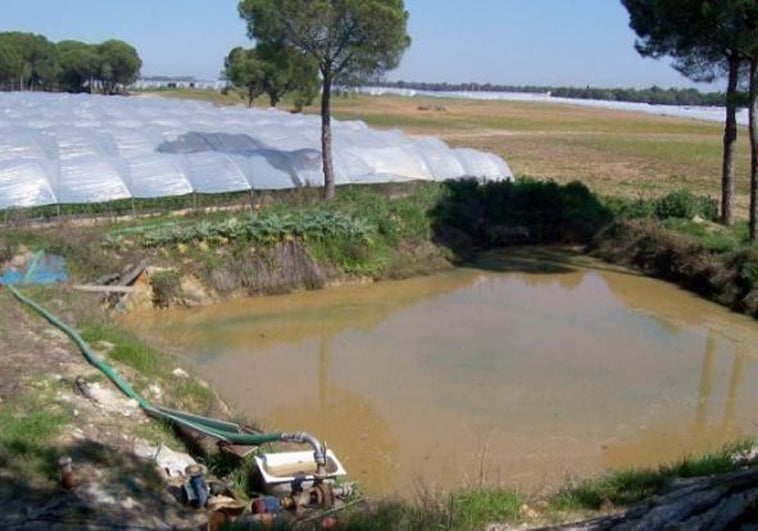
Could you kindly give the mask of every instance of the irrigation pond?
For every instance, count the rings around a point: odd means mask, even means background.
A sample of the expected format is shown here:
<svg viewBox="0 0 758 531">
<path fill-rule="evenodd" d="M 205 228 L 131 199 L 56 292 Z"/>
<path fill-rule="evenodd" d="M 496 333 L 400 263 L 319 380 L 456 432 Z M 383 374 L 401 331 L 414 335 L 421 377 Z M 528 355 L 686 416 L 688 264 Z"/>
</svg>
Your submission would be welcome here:
<svg viewBox="0 0 758 531">
<path fill-rule="evenodd" d="M 756 408 L 758 372 L 758 324 L 668 284 L 596 262 L 567 251 L 524 249 L 488 254 L 476 266 L 416 279 L 347 286 L 280 296 L 239 299 L 197 309 L 173 309 L 147 315 L 134 313 L 124 318 L 127 325 L 155 344 L 175 351 L 237 409 L 274 430 L 305 430 L 326 441 L 370 494 L 413 494 L 416 489 L 450 489 L 460 485 L 503 485 L 531 492 L 575 476 L 593 475 L 610 468 L 654 465 L 718 447 L 729 441 L 758 433 Z"/>
</svg>

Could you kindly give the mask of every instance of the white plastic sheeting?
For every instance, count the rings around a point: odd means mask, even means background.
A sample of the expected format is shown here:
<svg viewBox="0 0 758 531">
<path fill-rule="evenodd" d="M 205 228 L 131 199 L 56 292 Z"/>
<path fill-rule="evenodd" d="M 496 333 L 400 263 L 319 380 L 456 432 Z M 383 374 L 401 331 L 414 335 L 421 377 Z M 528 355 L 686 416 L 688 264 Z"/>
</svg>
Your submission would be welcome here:
<svg viewBox="0 0 758 531">
<path fill-rule="evenodd" d="M 186 194 L 275 189 L 322 185 L 319 117 L 236 107 L 219 108 L 207 103 L 157 98 L 91 96 L 31 93 L 0 93 L 0 209 L 54 204 L 103 202 L 127 198 L 150 198 Z M 508 165 L 499 157 L 469 149 L 452 149 L 436 138 L 411 138 L 398 131 L 375 131 L 359 121 L 332 122 L 334 164 L 337 184 L 424 180 L 441 180 L 471 176 L 491 181 L 512 178 Z"/>
<path fill-rule="evenodd" d="M 464 99 L 470 100 L 509 101 L 540 102 L 581 106 L 673 117 L 699 120 L 723 123 L 725 119 L 725 107 L 701 106 L 666 105 L 630 102 L 554 97 L 547 93 L 500 92 L 484 91 L 431 91 L 385 87 L 360 87 L 357 92 L 375 96 L 394 95 L 404 97 Z M 737 122 L 742 125 L 748 125 L 749 118 L 747 109 L 739 109 L 737 113 Z"/>
</svg>

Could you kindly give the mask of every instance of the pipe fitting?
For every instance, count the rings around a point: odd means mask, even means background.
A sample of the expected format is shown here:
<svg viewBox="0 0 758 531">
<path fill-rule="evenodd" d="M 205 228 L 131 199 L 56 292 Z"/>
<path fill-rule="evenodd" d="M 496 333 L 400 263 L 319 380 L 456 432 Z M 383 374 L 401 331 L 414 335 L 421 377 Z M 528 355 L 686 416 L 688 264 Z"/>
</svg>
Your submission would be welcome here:
<svg viewBox="0 0 758 531">
<path fill-rule="evenodd" d="M 282 433 L 281 440 L 285 442 L 306 443 L 313 447 L 314 451 L 314 457 L 317 467 L 316 476 L 326 476 L 326 466 L 327 462 L 326 455 L 326 448 L 320 441 L 310 434 L 306 432 L 295 432 L 293 433 Z"/>
<path fill-rule="evenodd" d="M 74 488 L 76 485 L 76 479 L 72 467 L 72 458 L 69 456 L 63 456 L 59 458 L 58 463 L 60 471 L 60 477 L 61 483 L 64 488 L 69 490 Z"/>
</svg>

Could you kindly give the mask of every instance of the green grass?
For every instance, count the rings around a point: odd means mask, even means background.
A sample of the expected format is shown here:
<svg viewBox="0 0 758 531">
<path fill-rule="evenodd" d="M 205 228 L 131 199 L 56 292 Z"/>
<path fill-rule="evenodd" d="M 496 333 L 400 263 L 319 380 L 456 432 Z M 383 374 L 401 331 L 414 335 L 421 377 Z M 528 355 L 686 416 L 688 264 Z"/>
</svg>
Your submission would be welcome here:
<svg viewBox="0 0 758 531">
<path fill-rule="evenodd" d="M 60 433 L 67 420 L 67 416 L 56 406 L 43 408 L 44 400 L 40 397 L 31 398 L 27 397 L 16 403 L 4 404 L 0 409 L 0 467 L 7 469 L 16 477 L 24 478 L 30 482 L 40 478 L 50 480 L 54 478 L 58 469 L 56 449 L 52 446 L 52 442 Z"/>
<path fill-rule="evenodd" d="M 570 512 L 581 510 L 599 510 L 603 504 L 608 502 L 614 506 L 628 507 L 646 498 L 663 493 L 668 489 L 675 478 L 690 478 L 732 472 L 739 469 L 739 465 L 735 463 L 734 457 L 745 452 L 755 445 L 754 440 L 746 440 L 726 446 L 718 451 L 701 456 L 684 458 L 678 462 L 661 466 L 656 469 L 634 469 L 615 471 L 601 478 L 581 481 L 578 485 L 561 489 L 549 500 L 549 508 L 554 511 Z"/>
<path fill-rule="evenodd" d="M 192 413 L 203 414 L 212 406 L 216 399 L 213 392 L 194 378 L 173 377 L 170 373 L 175 367 L 173 358 L 156 350 L 137 338 L 132 334 L 119 328 L 115 325 L 99 321 L 94 321 L 82 325 L 81 337 L 89 344 L 96 346 L 98 342 L 103 341 L 113 344 L 113 349 L 106 354 L 106 361 L 120 364 L 135 370 L 134 381 L 130 383 L 140 392 L 144 392 L 151 383 L 158 383 L 164 392 L 165 403 L 158 404 L 188 411 Z"/>
<path fill-rule="evenodd" d="M 713 224 L 700 223 L 685 219 L 670 218 L 661 223 L 662 228 L 687 236 L 708 250 L 718 254 L 733 251 L 748 243 L 748 226 L 746 222 L 742 222 L 729 227 Z"/>
<path fill-rule="evenodd" d="M 454 530 L 467 531 L 475 529 L 484 529 L 489 523 L 515 522 L 519 520 L 520 508 L 524 502 L 522 497 L 514 491 L 507 489 L 474 489 L 456 491 L 448 495 L 425 494 L 422 498 L 414 502 L 391 499 L 381 500 L 372 511 L 361 510 L 350 512 L 344 525 L 350 530 L 406 530 L 411 531 Z"/>
<path fill-rule="evenodd" d="M 484 489 L 477 489 L 456 492 L 452 494 L 450 506 L 452 529 L 482 529 L 489 523 L 514 521 L 519 517 L 520 509 L 524 502 L 523 498 L 514 491 L 507 489 L 488 490 Z"/>
<path fill-rule="evenodd" d="M 115 345 L 107 354 L 107 358 L 121 363 L 136 370 L 143 376 L 148 377 L 158 376 L 160 366 L 158 360 L 158 353 L 148 346 L 138 340 L 132 335 L 105 322 L 95 322 L 85 326 L 81 332 L 82 338 L 91 345 L 96 347 L 98 342 L 104 341 Z"/>
</svg>

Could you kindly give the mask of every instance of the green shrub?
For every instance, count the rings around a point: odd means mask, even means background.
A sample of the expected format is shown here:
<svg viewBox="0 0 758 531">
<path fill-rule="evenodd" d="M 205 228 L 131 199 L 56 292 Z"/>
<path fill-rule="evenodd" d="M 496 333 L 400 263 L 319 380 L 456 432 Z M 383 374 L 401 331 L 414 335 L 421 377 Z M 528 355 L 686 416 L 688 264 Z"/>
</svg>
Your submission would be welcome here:
<svg viewBox="0 0 758 531">
<path fill-rule="evenodd" d="M 645 218 L 652 218 L 655 213 L 656 202 L 640 198 L 634 199 L 624 197 L 612 196 L 602 198 L 602 203 L 609 211 L 614 219 L 624 218 L 628 219 Z"/>
<path fill-rule="evenodd" d="M 687 190 L 676 190 L 657 200 L 655 204 L 655 214 L 659 219 L 678 218 L 692 219 L 697 216 L 710 221 L 715 221 L 718 216 L 718 208 L 715 200 L 708 196 L 696 195 Z"/>
<path fill-rule="evenodd" d="M 445 182 L 446 193 L 432 212 L 437 235 L 453 234 L 461 232 L 471 237 L 479 247 L 488 247 L 520 243 L 546 243 L 560 241 L 587 241 L 605 224 L 611 220 L 611 212 L 587 187 L 577 181 L 564 185 L 550 182 L 522 179 L 511 181 L 489 182 L 482 184 L 472 179 Z"/>
<path fill-rule="evenodd" d="M 664 493 L 675 478 L 691 478 L 737 471 L 740 467 L 734 458 L 751 449 L 754 441 L 748 439 L 724 446 L 719 450 L 696 457 L 687 457 L 673 463 L 663 465 L 653 469 L 633 469 L 614 471 L 601 478 L 584 480 L 577 485 L 559 490 L 550 500 L 550 505 L 554 510 L 567 511 L 582 509 L 599 510 L 604 500 L 618 506 L 628 506 L 655 495 Z"/>
<path fill-rule="evenodd" d="M 153 292 L 153 303 L 160 308 L 165 308 L 169 306 L 171 302 L 181 293 L 181 283 L 179 275 L 175 270 L 168 270 L 166 271 L 160 271 L 153 274 L 150 279 Z"/>
</svg>

